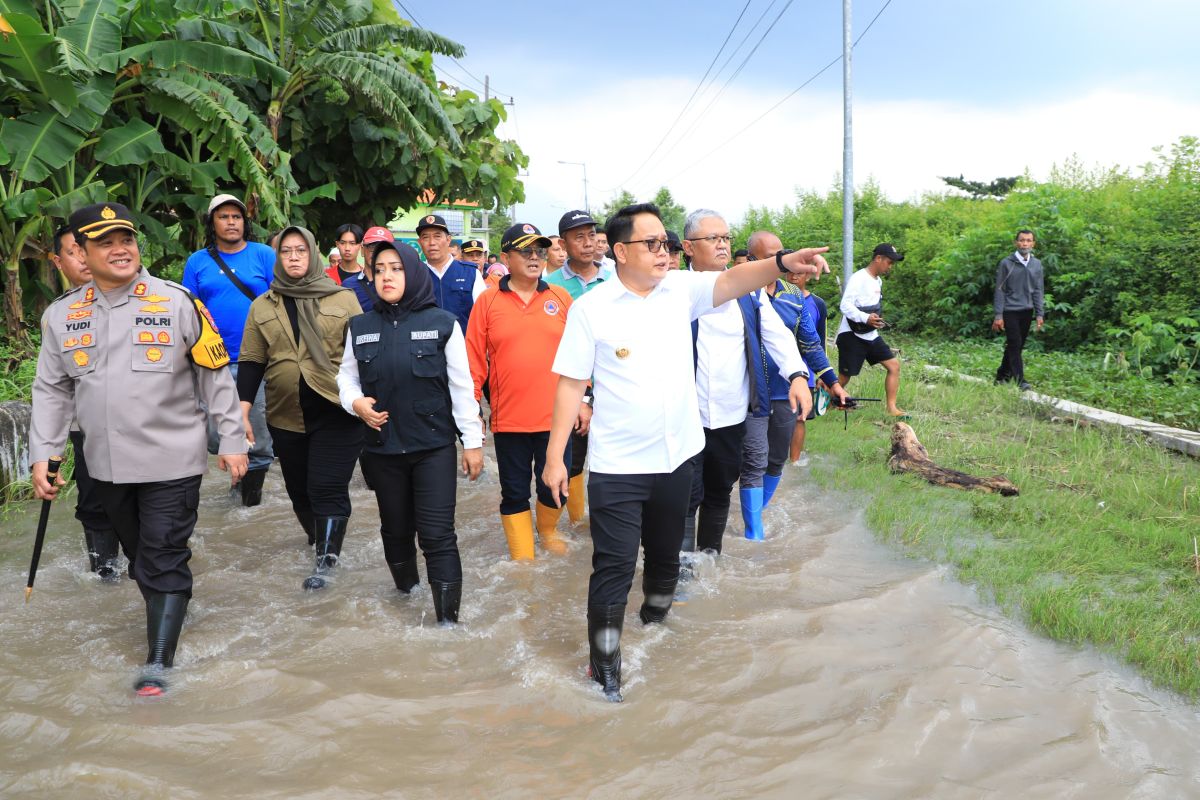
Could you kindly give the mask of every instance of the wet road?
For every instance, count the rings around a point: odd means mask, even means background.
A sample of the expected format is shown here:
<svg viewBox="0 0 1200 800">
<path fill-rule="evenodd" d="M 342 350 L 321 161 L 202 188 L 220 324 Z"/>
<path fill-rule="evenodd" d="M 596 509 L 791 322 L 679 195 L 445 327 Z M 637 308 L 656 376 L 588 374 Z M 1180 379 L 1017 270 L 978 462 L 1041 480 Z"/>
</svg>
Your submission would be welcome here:
<svg viewBox="0 0 1200 800">
<path fill-rule="evenodd" d="M 33 506 L 0 522 L 0 769 L 0 796 L 7 798 L 363 798 L 386 797 L 1171 798 L 1200 797 L 1200 714 L 1178 696 L 1148 687 L 1132 670 L 1091 650 L 1058 645 L 1005 618 L 938 566 L 907 559 L 873 539 L 852 509 L 833 528 L 822 525 L 848 503 L 804 484 L 806 470 L 791 468 L 766 520 L 767 543 L 747 543 L 734 522 L 721 563 L 704 562 L 687 604 L 675 608 L 664 627 L 637 624 L 635 587 L 623 641 L 626 703 L 612 706 L 586 678 L 585 599 L 590 552 L 585 523 L 569 533 L 570 554 L 511 564 L 497 518 L 498 488 L 491 459 L 481 484 L 462 487 L 457 518 L 466 574 L 460 627 L 438 629 L 425 583 L 407 599 L 395 591 L 382 557 L 373 497 L 355 480 L 355 510 L 338 579 L 324 594 L 300 591 L 311 562 L 274 469 L 261 508 L 243 509 L 223 490 L 224 476 L 212 470 L 205 483 L 192 563 L 197 584 L 167 699 L 137 701 L 130 690 L 145 652 L 143 602 L 132 582 L 107 587 L 85 573 L 82 540 L 68 503 L 58 503 L 32 604 L 22 606 L 22 588 L 36 520 Z"/>
</svg>

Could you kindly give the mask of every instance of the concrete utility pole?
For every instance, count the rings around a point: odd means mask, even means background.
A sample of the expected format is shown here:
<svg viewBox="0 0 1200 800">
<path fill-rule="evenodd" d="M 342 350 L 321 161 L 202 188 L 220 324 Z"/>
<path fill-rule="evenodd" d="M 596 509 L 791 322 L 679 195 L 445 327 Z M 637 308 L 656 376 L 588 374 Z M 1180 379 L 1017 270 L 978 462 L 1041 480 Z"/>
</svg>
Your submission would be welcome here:
<svg viewBox="0 0 1200 800">
<path fill-rule="evenodd" d="M 485 104 L 490 98 L 490 76 L 485 74 L 484 85 L 484 98 Z"/>
<path fill-rule="evenodd" d="M 844 117 L 843 178 L 843 286 L 849 281 L 854 269 L 854 194 L 853 171 L 852 104 L 851 64 L 852 48 L 852 35 L 851 0 L 843 0 L 843 83 Z"/>
</svg>

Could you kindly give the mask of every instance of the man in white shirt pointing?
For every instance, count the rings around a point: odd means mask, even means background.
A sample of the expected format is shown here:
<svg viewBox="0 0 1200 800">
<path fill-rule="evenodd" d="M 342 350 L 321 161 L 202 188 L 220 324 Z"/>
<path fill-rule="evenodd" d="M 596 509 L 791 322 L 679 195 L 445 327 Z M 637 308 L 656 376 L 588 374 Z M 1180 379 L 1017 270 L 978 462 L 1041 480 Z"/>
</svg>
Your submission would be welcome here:
<svg viewBox="0 0 1200 800">
<path fill-rule="evenodd" d="M 621 701 L 620 635 L 639 550 L 644 549 L 645 598 L 639 613 L 642 623 L 663 622 L 672 602 L 692 475 L 691 458 L 705 446 L 695 387 L 690 322 L 726 302 L 768 284 L 783 271 L 816 271 L 811 265 L 824 248 L 806 250 L 746 264 L 724 272 L 701 273 L 669 269 L 667 238 L 657 207 L 650 203 L 621 208 L 606 225 L 617 268 L 617 280 L 610 280 L 580 298 L 572 306 L 552 370 L 560 376 L 543 479 L 559 501 L 568 493 L 568 471 L 562 456 L 589 379 L 594 375 L 595 408 L 590 431 L 591 470 L 588 486 L 593 554 L 587 611 L 591 675 L 611 701 Z"/>
</svg>

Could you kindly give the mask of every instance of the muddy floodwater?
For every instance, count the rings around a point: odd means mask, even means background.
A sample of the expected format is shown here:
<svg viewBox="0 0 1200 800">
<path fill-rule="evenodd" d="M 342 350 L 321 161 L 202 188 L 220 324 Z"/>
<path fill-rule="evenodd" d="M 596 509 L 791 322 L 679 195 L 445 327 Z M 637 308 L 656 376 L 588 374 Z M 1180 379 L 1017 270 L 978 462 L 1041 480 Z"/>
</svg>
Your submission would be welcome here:
<svg viewBox="0 0 1200 800">
<path fill-rule="evenodd" d="M 301 592 L 311 561 L 274 468 L 262 507 L 243 509 L 225 491 L 225 477 L 213 470 L 206 479 L 192 562 L 197 582 L 167 698 L 136 700 L 130 688 L 145 654 L 144 605 L 132 581 L 104 586 L 85 572 L 82 539 L 69 502 L 56 502 L 33 601 L 23 606 L 23 585 L 37 517 L 35 505 L 4 518 L 0 544 L 0 798 L 353 798 L 539 797 L 652 798 L 1200 798 L 1200 717 L 1194 704 L 1148 685 L 1129 668 L 1092 650 L 1057 644 L 1011 621 L 937 565 L 907 559 L 872 538 L 850 500 L 805 485 L 806 470 L 790 467 L 766 518 L 767 542 L 747 543 L 734 521 L 720 563 L 704 562 L 686 605 L 675 606 L 665 626 L 644 628 L 635 620 L 641 580 L 636 579 L 623 639 L 625 703 L 610 705 L 586 678 L 585 603 L 590 551 L 586 522 L 568 532 L 569 555 L 510 563 L 498 519 L 498 485 L 490 456 L 482 482 L 459 489 L 458 528 L 465 571 L 461 626 L 437 628 L 422 565 L 422 587 L 409 598 L 396 593 L 383 560 L 373 495 L 355 478 L 354 511 L 336 583 L 322 594 Z"/>
</svg>

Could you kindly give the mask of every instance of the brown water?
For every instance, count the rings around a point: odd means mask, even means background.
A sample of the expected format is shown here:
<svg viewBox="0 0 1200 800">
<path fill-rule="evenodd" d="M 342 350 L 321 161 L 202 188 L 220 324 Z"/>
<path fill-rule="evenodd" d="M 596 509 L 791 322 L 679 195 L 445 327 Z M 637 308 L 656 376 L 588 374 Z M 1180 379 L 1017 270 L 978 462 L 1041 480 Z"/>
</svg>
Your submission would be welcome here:
<svg viewBox="0 0 1200 800">
<path fill-rule="evenodd" d="M 585 525 L 573 531 L 569 556 L 511 564 L 497 522 L 498 487 L 493 472 L 460 492 L 459 531 L 466 575 L 461 626 L 448 631 L 435 626 L 427 586 L 408 599 L 397 595 L 383 562 L 373 498 L 356 479 L 353 517 L 338 581 L 325 593 L 306 595 L 299 588 L 310 561 L 274 469 L 263 506 L 244 510 L 225 494 L 218 472 L 208 478 L 193 548 L 196 587 L 168 698 L 138 701 L 130 689 L 145 651 L 143 602 L 132 582 L 105 586 L 83 572 L 82 543 L 68 503 L 57 503 L 33 602 L 22 606 L 24 572 L 35 526 L 34 507 L 3 522 L 0 605 L 0 796 L 50 798 L 365 798 L 384 797 L 1175 798 L 1200 796 L 1200 714 L 1179 697 L 1150 687 L 1111 658 L 1051 642 L 1006 619 L 937 566 L 905 559 L 872 538 L 852 509 L 833 528 L 822 527 L 846 502 L 803 485 L 804 470 L 790 468 L 767 518 L 768 542 L 753 545 L 733 534 L 720 564 L 703 563 L 689 603 L 675 608 L 665 627 L 642 628 L 633 613 L 641 593 L 635 589 L 623 644 L 626 703 L 610 705 L 584 676 L 586 653 L 584 610 L 590 551 Z"/>
</svg>

